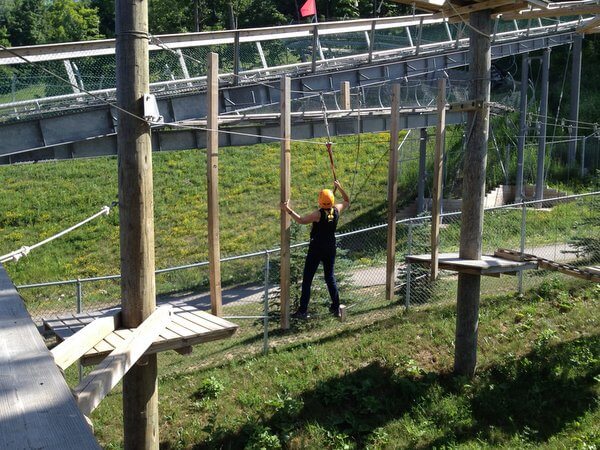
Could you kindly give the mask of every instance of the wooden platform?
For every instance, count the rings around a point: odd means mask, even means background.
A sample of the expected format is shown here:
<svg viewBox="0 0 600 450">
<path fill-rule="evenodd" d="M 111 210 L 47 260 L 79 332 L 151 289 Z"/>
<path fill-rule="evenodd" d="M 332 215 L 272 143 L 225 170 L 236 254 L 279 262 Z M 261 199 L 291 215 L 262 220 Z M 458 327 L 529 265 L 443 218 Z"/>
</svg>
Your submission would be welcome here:
<svg viewBox="0 0 600 450">
<path fill-rule="evenodd" d="M 170 350 L 174 350 L 184 353 L 191 351 L 191 346 L 205 342 L 227 338 L 234 334 L 237 329 L 238 325 L 190 306 L 173 307 L 173 314 L 170 322 L 145 353 L 150 354 Z M 120 307 L 99 312 L 62 315 L 43 320 L 44 327 L 58 336 L 59 341 L 63 341 L 97 318 L 112 316 L 120 312 Z M 81 359 L 82 364 L 96 364 L 111 352 L 122 342 L 134 332 L 130 329 L 118 329 L 112 332 L 85 354 Z"/>
<path fill-rule="evenodd" d="M 440 253 L 439 258 L 438 265 L 440 269 L 472 274 L 477 275 L 483 275 L 498 276 L 503 273 L 508 274 L 515 273 L 519 271 L 533 269 L 537 269 L 537 262 L 529 261 L 513 261 L 493 256 L 485 255 L 479 260 L 470 260 L 460 259 L 458 253 Z M 429 266 L 431 263 L 431 254 L 423 254 L 419 255 L 410 255 L 405 258 L 408 263 L 419 264 Z"/>
<path fill-rule="evenodd" d="M 65 380 L 26 309 L 24 303 L 4 270 L 0 264 L 0 449 L 61 449 L 66 450 L 101 449 L 98 444 L 77 405 Z"/>
</svg>

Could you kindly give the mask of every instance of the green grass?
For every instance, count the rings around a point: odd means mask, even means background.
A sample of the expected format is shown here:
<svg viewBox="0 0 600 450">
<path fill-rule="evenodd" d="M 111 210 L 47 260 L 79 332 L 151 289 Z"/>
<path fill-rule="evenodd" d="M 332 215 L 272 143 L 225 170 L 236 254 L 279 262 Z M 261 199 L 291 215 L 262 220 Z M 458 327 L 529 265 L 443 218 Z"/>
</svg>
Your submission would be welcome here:
<svg viewBox="0 0 600 450">
<path fill-rule="evenodd" d="M 0 255 L 37 242 L 80 221 L 117 199 L 117 160 L 112 157 L 0 167 Z M 279 146 L 274 144 L 220 149 L 220 235 L 222 256 L 230 256 L 277 247 L 279 243 Z M 154 179 L 156 267 L 160 268 L 207 260 L 207 223 L 205 151 L 191 150 L 153 154 Z M 115 274 L 119 272 L 119 245 L 118 212 L 116 207 L 109 217 L 102 217 L 70 234 L 34 251 L 20 261 L 5 264 L 15 284 L 72 279 Z M 383 134 L 362 135 L 360 149 L 356 137 L 336 138 L 334 148 L 338 176 L 352 196 L 353 207 L 342 217 L 341 232 L 384 222 L 386 217 L 387 167 L 389 136 Z M 301 143 L 292 146 L 292 204 L 301 214 L 315 207 L 316 194 L 320 188 L 332 184 L 329 163 L 324 145 Z M 576 204 L 565 204 L 544 212 L 528 211 L 527 246 L 558 242 L 576 233 L 582 208 Z M 520 211 L 504 211 L 485 216 L 484 246 L 488 251 L 500 247 L 518 248 L 519 243 Z M 354 268 L 381 265 L 385 259 L 385 231 L 362 237 L 351 237 L 340 242 L 349 251 L 348 258 Z M 74 285 L 22 291 L 31 310 L 46 312 L 59 311 L 76 297 Z M 157 276 L 158 293 L 207 288 L 208 280 L 205 268 Z M 224 286 L 262 280 L 263 261 L 254 259 L 222 265 L 222 278 Z M 84 285 L 86 305 L 110 303 L 119 296 L 118 281 Z M 399 195 L 401 203 L 408 203 L 414 198 L 417 178 L 416 160 L 410 160 L 407 153 L 400 172 Z M 456 251 L 460 224 L 448 219 L 441 235 L 442 251 Z M 427 252 L 429 227 L 421 226 L 414 230 L 413 252 Z M 398 252 L 406 251 L 408 229 L 401 225 L 398 229 Z M 309 227 L 298 227 L 294 233 L 294 242 L 307 241 Z M 460 138 L 460 133 L 450 133 L 452 141 Z"/>
<path fill-rule="evenodd" d="M 594 449 L 600 445 L 600 317 L 594 313 L 600 305 L 600 285 L 551 279 L 521 298 L 510 295 L 483 298 L 480 311 L 479 366 L 474 380 L 451 377 L 452 370 L 455 311 L 451 301 L 403 312 L 400 306 L 353 314 L 344 325 L 330 318 L 294 326 L 288 333 L 274 332 L 271 338 L 272 352 L 260 357 L 261 328 L 243 327 L 237 343 L 228 341 L 196 347 L 188 359 L 168 352 L 159 356 L 160 436 L 162 449 L 253 449 L 298 448 L 321 449 L 480 448 L 567 448 Z M 97 436 L 104 448 L 116 449 L 122 446 L 121 395 L 119 388 L 109 395 L 92 415 Z"/>
</svg>

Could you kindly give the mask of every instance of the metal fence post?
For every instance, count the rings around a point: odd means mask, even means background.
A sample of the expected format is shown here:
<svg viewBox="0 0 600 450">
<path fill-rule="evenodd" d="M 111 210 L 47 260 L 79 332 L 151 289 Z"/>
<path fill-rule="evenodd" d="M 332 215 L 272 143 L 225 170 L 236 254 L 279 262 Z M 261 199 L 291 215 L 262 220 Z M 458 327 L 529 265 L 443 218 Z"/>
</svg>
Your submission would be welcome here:
<svg viewBox="0 0 600 450">
<path fill-rule="evenodd" d="M 264 313 L 263 323 L 264 327 L 263 350 L 263 354 L 268 354 L 268 344 L 269 308 L 269 277 L 270 255 L 268 249 L 265 252 L 265 276 L 264 299 Z"/>
<path fill-rule="evenodd" d="M 526 213 L 527 209 L 524 201 L 520 204 L 522 205 L 521 223 L 520 250 L 522 256 L 525 250 L 526 232 Z M 518 275 L 518 291 L 521 296 L 523 293 L 523 271 L 521 270 Z"/>
<path fill-rule="evenodd" d="M 78 277 L 76 284 L 76 305 L 77 313 L 81 313 L 82 311 L 82 284 L 79 278 Z"/>
<path fill-rule="evenodd" d="M 406 278 L 405 301 L 405 309 L 408 310 L 410 305 L 410 299 L 411 291 L 410 293 L 411 281 L 411 264 L 409 261 L 406 265 Z M 410 255 L 412 254 L 412 217 L 408 223 L 407 249 L 407 254 Z"/>
<path fill-rule="evenodd" d="M 79 278 L 77 278 L 76 287 L 76 300 L 77 306 L 76 304 L 77 312 L 78 314 L 82 312 L 82 300 L 83 302 L 82 295 L 83 295 L 82 288 L 82 284 Z M 79 381 L 80 383 L 83 379 L 83 367 L 81 363 L 81 360 L 78 360 L 78 370 Z"/>
</svg>

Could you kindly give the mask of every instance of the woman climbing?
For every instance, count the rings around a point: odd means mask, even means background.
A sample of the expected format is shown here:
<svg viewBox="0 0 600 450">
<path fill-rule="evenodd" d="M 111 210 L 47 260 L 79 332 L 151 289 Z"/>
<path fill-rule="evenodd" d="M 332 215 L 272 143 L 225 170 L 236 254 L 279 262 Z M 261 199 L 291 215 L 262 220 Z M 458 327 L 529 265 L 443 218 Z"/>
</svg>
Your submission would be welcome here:
<svg viewBox="0 0 600 450">
<path fill-rule="evenodd" d="M 324 277 L 331 299 L 330 313 L 339 318 L 339 295 L 334 273 L 336 250 L 335 232 L 337 227 L 339 216 L 350 204 L 349 197 L 336 179 L 334 184 L 341 194 L 343 199 L 342 203 L 335 204 L 334 193 L 328 189 L 324 189 L 319 192 L 318 203 L 320 208 L 302 217 L 289 207 L 289 200 L 282 204 L 282 210 L 290 214 L 295 221 L 300 224 L 312 224 L 309 247 L 305 262 L 301 292 L 300 305 L 297 311 L 291 315 L 292 318 L 303 319 L 309 318 L 308 309 L 312 281 L 320 262 L 323 262 Z"/>
</svg>

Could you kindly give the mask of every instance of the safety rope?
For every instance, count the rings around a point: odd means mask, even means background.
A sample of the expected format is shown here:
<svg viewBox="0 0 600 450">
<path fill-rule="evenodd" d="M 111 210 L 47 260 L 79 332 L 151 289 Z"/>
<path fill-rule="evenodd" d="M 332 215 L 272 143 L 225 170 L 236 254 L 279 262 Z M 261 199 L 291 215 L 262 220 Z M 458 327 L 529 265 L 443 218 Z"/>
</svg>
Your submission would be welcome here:
<svg viewBox="0 0 600 450">
<path fill-rule="evenodd" d="M 320 98 L 323 116 L 327 137 L 327 142 L 325 143 L 329 158 L 330 163 L 330 167 L 332 172 L 334 182 L 338 180 L 335 170 L 334 158 L 333 157 L 331 137 L 327 115 L 327 110 L 323 94 L 322 92 L 319 93 Z M 333 193 L 337 192 L 337 186 L 334 186 Z"/>
<path fill-rule="evenodd" d="M 31 251 L 64 235 L 76 229 L 102 215 L 108 215 L 112 207 L 113 207 L 118 203 L 114 202 L 109 206 L 105 206 L 98 212 L 78 223 L 42 241 L 30 246 L 24 246 L 19 249 L 4 255 L 0 257 L 0 263 L 11 261 L 17 261 L 23 257 L 27 256 Z"/>
<path fill-rule="evenodd" d="M 356 175 L 358 170 L 358 166 L 359 156 L 361 149 L 361 110 L 362 100 L 360 91 L 360 87 L 357 90 L 358 101 L 357 125 L 357 142 L 355 163 L 351 185 L 349 198 L 353 200 L 353 194 L 355 183 Z"/>
</svg>

